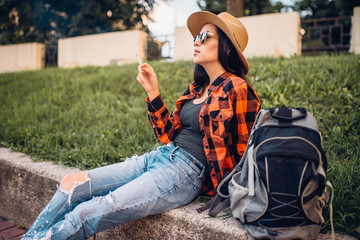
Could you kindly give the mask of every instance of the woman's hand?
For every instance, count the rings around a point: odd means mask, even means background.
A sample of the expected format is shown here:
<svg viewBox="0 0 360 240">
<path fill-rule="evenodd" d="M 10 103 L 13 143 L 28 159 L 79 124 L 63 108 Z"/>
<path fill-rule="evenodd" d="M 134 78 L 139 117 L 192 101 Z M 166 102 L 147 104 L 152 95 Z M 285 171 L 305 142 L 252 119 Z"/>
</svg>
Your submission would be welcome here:
<svg viewBox="0 0 360 240">
<path fill-rule="evenodd" d="M 151 101 L 160 95 L 159 89 L 158 86 L 158 80 L 156 74 L 153 69 L 149 64 L 145 63 L 144 63 L 138 66 L 138 72 L 137 79 L 146 91 L 150 100 Z"/>
</svg>

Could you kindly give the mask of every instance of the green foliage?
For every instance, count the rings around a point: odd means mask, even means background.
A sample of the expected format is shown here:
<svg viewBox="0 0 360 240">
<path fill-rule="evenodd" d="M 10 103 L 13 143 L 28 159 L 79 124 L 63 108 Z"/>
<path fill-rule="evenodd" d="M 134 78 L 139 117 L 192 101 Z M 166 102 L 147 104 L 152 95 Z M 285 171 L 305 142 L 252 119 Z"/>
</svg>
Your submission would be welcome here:
<svg viewBox="0 0 360 240">
<path fill-rule="evenodd" d="M 279 13 L 284 7 L 283 3 L 279 1 L 261 0 L 245 0 L 244 12 L 244 16 L 248 16 L 255 15 L 270 13 Z"/>
<path fill-rule="evenodd" d="M 141 29 L 148 31 L 147 25 L 144 24 L 143 18 L 150 18 L 150 12 L 152 11 L 155 0 L 131 1 L 107 0 L 79 0 L 75 1 L 71 0 L 0 0 L 0 44 L 12 44 L 16 43 L 37 41 L 45 43 L 55 41 L 58 39 L 67 37 L 98 33 L 110 32 L 116 30 Z"/>
<path fill-rule="evenodd" d="M 205 11 L 209 11 L 215 14 L 218 14 L 226 11 L 226 7 L 227 1 L 225 0 L 197 0 L 197 4 L 201 10 Z"/>
<path fill-rule="evenodd" d="M 243 7 L 242 8 L 244 11 L 242 15 L 245 16 L 255 15 L 268 13 L 272 13 L 279 12 L 285 7 L 282 2 L 278 1 L 262 0 L 241 0 L 242 2 Z M 197 3 L 200 9 L 204 11 L 209 11 L 215 14 L 219 14 L 219 13 L 227 11 L 227 0 L 197 0 Z M 241 1 L 239 0 L 230 0 L 233 1 Z"/>
<path fill-rule="evenodd" d="M 49 68 L 38 71 L 0 74 L 0 145 L 25 153 L 42 160 L 50 160 L 62 165 L 78 167 L 82 169 L 89 169 L 122 161 L 127 157 L 137 154 L 142 154 L 153 149 L 160 144 L 154 135 L 148 122 L 145 101 L 146 93 L 135 79 L 137 72 L 137 64 L 120 66 L 90 67 L 70 69 Z M 335 189 L 334 208 L 335 231 L 360 237 L 360 206 L 357 201 L 360 197 L 360 84 L 360 55 L 344 55 L 314 57 L 270 58 L 257 58 L 249 59 L 250 71 L 247 78 L 258 93 L 264 108 L 283 106 L 294 107 L 304 107 L 312 113 L 318 121 L 323 138 L 323 143 L 328 161 L 328 177 Z M 155 61 L 150 63 L 156 70 L 163 98 L 169 108 L 174 109 L 176 100 L 192 80 L 193 62 L 187 61 L 169 63 Z M 330 229 L 329 214 L 327 209 L 324 214 L 326 220 L 325 229 Z"/>
<path fill-rule="evenodd" d="M 296 11 L 301 12 L 302 18 L 321 18 L 332 17 L 349 16 L 353 16 L 353 8 L 356 6 L 360 6 L 360 0 L 349 0 L 345 1 L 341 0 L 299 0 L 294 3 L 294 5 L 289 7 L 293 8 Z"/>
<path fill-rule="evenodd" d="M 269 0 L 240 0 L 243 2 L 244 16 L 256 15 L 260 14 L 273 13 L 292 10 L 297 11 L 301 13 L 302 18 L 323 18 L 328 17 L 351 16 L 353 15 L 353 8 L 356 6 L 360 6 L 360 0 L 298 0 L 294 1 L 289 5 L 285 5 L 282 1 L 276 0 L 271 1 Z M 227 0 L 197 0 L 197 3 L 201 10 L 209 11 L 217 14 L 226 11 Z M 238 0 L 231 0 L 234 1 L 240 1 Z"/>
</svg>

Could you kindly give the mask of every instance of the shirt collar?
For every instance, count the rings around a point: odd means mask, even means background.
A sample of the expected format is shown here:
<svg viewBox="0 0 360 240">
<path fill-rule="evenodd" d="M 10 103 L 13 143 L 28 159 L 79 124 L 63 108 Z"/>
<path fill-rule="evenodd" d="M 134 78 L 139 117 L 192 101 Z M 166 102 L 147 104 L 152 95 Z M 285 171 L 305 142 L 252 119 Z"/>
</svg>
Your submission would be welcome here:
<svg viewBox="0 0 360 240">
<path fill-rule="evenodd" d="M 229 72 L 226 72 L 222 73 L 219 77 L 215 79 L 209 88 L 209 90 L 215 92 L 218 88 L 226 79 L 232 75 L 233 74 Z"/>
<path fill-rule="evenodd" d="M 214 81 L 209 88 L 209 90 L 215 92 L 222 83 L 229 77 L 234 74 L 228 72 L 224 72 L 217 78 Z M 193 83 L 190 91 L 191 93 L 200 94 L 204 87 L 203 85 L 197 85 L 194 81 Z"/>
</svg>

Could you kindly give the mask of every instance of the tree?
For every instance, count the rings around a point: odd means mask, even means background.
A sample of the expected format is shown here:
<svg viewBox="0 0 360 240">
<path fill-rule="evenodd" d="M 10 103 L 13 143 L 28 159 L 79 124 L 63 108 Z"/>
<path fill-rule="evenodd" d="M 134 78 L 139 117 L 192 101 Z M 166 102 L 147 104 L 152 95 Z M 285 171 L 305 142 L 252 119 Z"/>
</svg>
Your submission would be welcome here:
<svg viewBox="0 0 360 240">
<path fill-rule="evenodd" d="M 269 0 L 245 0 L 245 16 L 256 15 L 270 13 L 274 13 L 281 12 L 281 10 L 285 7 L 282 2 L 277 2 L 273 3 Z"/>
<path fill-rule="evenodd" d="M 218 14 L 222 12 L 226 11 L 226 0 L 197 0 L 197 3 L 200 9 L 204 11 L 209 11 L 215 14 Z"/>
<path fill-rule="evenodd" d="M 353 16 L 353 8 L 356 6 L 360 6 L 360 0 L 345 0 L 347 1 L 341 0 L 298 0 L 292 8 L 296 11 L 301 13 L 302 18 L 323 18 L 328 17 L 349 16 Z"/>
<path fill-rule="evenodd" d="M 0 44 L 5 44 L 37 41 L 47 43 L 61 38 L 88 34 L 108 32 L 117 30 L 138 29 L 148 31 L 146 21 L 150 19 L 150 14 L 153 8 L 155 0 L 129 0 L 125 1 L 115 0 L 20 0 L 0 0 Z"/>
<path fill-rule="evenodd" d="M 242 15 L 234 14 L 236 16 L 247 16 L 261 14 L 279 12 L 285 7 L 281 2 L 277 2 L 273 3 L 269 0 L 213 0 L 197 0 L 197 3 L 201 10 L 213 12 L 213 13 L 217 14 L 221 12 L 227 11 L 231 13 L 232 13 L 232 10 L 227 9 L 227 3 L 228 1 L 231 5 L 232 4 L 237 1 L 243 1 L 243 7 L 244 11 Z"/>
<path fill-rule="evenodd" d="M 31 15 L 30 7 L 30 3 L 23 1 L 16 0 L 10 1 L 12 0 L 0 0 L 0 43 L 24 42 L 26 38 L 32 39 L 33 35 L 32 33 L 34 30 L 30 21 Z M 22 11 L 17 10 L 22 8 Z"/>
<path fill-rule="evenodd" d="M 226 11 L 236 17 L 243 17 L 244 15 L 244 1 L 246 0 L 227 0 L 226 5 Z"/>
</svg>

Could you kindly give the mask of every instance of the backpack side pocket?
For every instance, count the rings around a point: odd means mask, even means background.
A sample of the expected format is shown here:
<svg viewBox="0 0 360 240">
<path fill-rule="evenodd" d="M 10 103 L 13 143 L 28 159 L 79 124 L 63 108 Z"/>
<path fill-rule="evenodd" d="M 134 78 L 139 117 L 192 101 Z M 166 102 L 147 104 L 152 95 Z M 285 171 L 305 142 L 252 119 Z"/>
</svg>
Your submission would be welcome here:
<svg viewBox="0 0 360 240">
<path fill-rule="evenodd" d="M 254 174 L 254 179 L 255 195 L 250 197 L 249 192 L 247 174 L 247 164 L 244 164 L 244 168 L 238 173 L 234 174 L 229 184 L 230 201 L 233 217 L 239 219 L 242 223 L 246 223 L 255 221 L 262 216 L 265 212 L 268 206 L 268 197 L 265 185 L 258 176 L 257 169 Z"/>
</svg>

